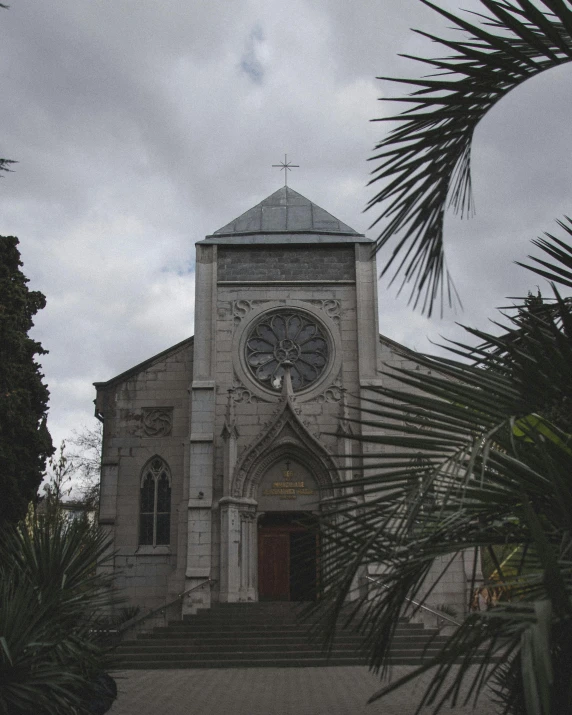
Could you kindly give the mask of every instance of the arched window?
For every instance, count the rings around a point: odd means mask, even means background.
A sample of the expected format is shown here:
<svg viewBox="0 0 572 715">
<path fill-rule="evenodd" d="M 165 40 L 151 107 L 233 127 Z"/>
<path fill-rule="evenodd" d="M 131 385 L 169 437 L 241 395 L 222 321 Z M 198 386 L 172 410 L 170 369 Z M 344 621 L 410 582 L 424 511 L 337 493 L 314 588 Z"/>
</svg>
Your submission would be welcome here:
<svg viewBox="0 0 572 715">
<path fill-rule="evenodd" d="M 160 545 L 168 545 L 170 541 L 171 489 L 171 478 L 170 471 L 165 461 L 159 457 L 155 456 L 147 463 L 142 472 L 140 494 L 140 515 L 139 544 L 155 546 Z"/>
</svg>

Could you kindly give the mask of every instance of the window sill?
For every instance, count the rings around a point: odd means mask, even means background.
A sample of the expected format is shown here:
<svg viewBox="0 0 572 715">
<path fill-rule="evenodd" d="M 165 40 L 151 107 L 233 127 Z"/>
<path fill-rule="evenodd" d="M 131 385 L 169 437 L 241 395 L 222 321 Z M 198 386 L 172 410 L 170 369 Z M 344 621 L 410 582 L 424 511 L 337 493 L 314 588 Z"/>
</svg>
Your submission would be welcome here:
<svg viewBox="0 0 572 715">
<path fill-rule="evenodd" d="M 140 545 L 134 555 L 167 555 L 172 553 L 170 545 L 161 545 L 157 546 L 147 545 Z"/>
</svg>

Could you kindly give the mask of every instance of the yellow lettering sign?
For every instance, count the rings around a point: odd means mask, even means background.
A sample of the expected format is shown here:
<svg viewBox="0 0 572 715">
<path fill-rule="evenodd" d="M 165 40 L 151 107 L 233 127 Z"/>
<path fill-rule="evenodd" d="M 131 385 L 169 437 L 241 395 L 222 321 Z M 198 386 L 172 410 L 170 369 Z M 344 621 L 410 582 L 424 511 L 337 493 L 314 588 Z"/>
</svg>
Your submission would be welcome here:
<svg viewBox="0 0 572 715">
<path fill-rule="evenodd" d="M 315 490 L 305 488 L 304 481 L 300 482 L 273 482 L 271 489 L 263 489 L 263 496 L 277 496 L 281 499 L 295 499 L 299 496 L 309 496 L 315 494 Z"/>
</svg>

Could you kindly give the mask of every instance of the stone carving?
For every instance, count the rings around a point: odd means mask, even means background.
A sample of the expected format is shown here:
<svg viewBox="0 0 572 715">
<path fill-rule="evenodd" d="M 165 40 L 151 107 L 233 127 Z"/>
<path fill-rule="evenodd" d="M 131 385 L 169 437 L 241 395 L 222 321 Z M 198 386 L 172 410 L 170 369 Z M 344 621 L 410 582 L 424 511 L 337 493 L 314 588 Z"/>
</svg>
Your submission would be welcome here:
<svg viewBox="0 0 572 715">
<path fill-rule="evenodd" d="M 249 404 L 257 402 L 258 398 L 248 389 L 242 384 L 235 372 L 234 374 L 233 385 L 227 392 L 234 403 L 242 403 Z"/>
<path fill-rule="evenodd" d="M 257 400 L 256 396 L 252 394 L 252 392 L 243 386 L 239 385 L 232 388 L 232 397 L 235 403 L 244 403 L 248 404 L 255 403 Z"/>
<path fill-rule="evenodd" d="M 406 414 L 409 413 L 410 417 L 405 417 L 404 421 L 405 427 L 416 429 L 420 431 L 426 431 L 431 429 L 431 415 L 428 410 L 421 408 L 413 409 L 415 408 L 409 408 Z"/>
<path fill-rule="evenodd" d="M 241 299 L 233 301 L 233 315 L 235 323 L 238 324 L 250 311 L 252 307 L 252 301 L 244 299 Z"/>
<path fill-rule="evenodd" d="M 337 325 L 339 323 L 342 312 L 341 305 L 341 301 L 337 299 L 318 299 L 314 300 L 308 300 L 304 301 L 317 306 L 326 313 L 327 316 L 333 320 Z"/>
<path fill-rule="evenodd" d="M 240 513 L 240 517 L 241 521 L 246 522 L 252 522 L 256 521 L 257 514 L 253 511 L 245 511 L 241 510 Z"/>
<path fill-rule="evenodd" d="M 317 403 L 336 403 L 341 401 L 343 394 L 343 390 L 341 382 L 337 379 L 333 384 L 329 385 L 324 391 L 324 392 L 317 397 Z"/>
<path fill-rule="evenodd" d="M 256 490 L 258 481 L 269 464 L 275 457 L 277 449 L 303 451 L 305 460 L 320 485 L 326 487 L 332 487 L 332 480 L 339 480 L 335 463 L 317 436 L 313 435 L 297 414 L 290 400 L 286 400 L 279 408 L 271 420 L 270 424 L 259 438 L 248 448 L 241 453 L 233 482 L 232 494 L 236 497 L 247 496 L 253 498 Z M 253 470 L 257 475 L 252 476 Z"/>
<path fill-rule="evenodd" d="M 239 299 L 232 301 L 232 313 L 234 320 L 235 329 L 254 307 L 269 302 L 268 300 L 258 300 Z"/>
<path fill-rule="evenodd" d="M 159 437 L 170 435 L 172 430 L 172 415 L 173 409 L 170 407 L 162 407 L 158 408 L 143 408 L 142 413 L 142 423 L 143 431 L 146 436 Z"/>
<path fill-rule="evenodd" d="M 330 317 L 335 319 L 340 317 L 341 313 L 341 304 L 339 300 L 335 299 L 326 299 L 321 301 L 322 305 L 321 306 L 325 313 Z"/>
</svg>

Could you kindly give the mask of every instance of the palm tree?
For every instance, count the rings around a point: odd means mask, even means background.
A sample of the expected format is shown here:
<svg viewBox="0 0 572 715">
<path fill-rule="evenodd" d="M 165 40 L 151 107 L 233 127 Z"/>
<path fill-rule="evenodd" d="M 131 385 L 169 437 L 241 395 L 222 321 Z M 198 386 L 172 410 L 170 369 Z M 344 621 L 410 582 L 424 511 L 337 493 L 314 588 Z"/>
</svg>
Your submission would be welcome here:
<svg viewBox="0 0 572 715">
<path fill-rule="evenodd" d="M 371 160 L 379 163 L 369 184 L 383 183 L 383 187 L 370 201 L 367 208 L 382 208 L 373 226 L 382 221 L 384 226 L 377 240 L 377 250 L 394 243 L 393 251 L 383 270 L 384 274 L 394 268 L 393 280 L 400 277 L 404 285 L 412 283 L 411 300 L 430 315 L 437 300 L 453 302 L 455 292 L 452 280 L 445 267 L 443 232 L 445 209 L 450 204 L 457 212 L 470 214 L 472 210 L 471 179 L 471 144 L 476 126 L 492 107 L 514 88 L 540 73 L 572 60 L 572 10 L 566 0 L 538 0 L 535 5 L 529 0 L 479 0 L 491 15 L 480 15 L 484 22 L 473 24 L 425 0 L 419 0 L 450 21 L 467 36 L 461 40 L 443 39 L 421 31 L 416 32 L 443 46 L 452 53 L 449 57 L 432 59 L 412 56 L 438 72 L 422 79 L 381 78 L 416 87 L 414 94 L 389 100 L 411 105 L 401 114 L 376 121 L 398 122 L 399 126 L 378 144 Z"/>
<path fill-rule="evenodd" d="M 0 714 L 21 715 L 34 712 L 43 715 L 79 714 L 93 712 L 88 707 L 98 701 L 107 701 L 101 712 L 111 705 L 113 693 L 104 693 L 108 684 L 101 678 L 110 666 L 110 650 L 98 635 L 101 614 L 110 602 L 110 588 L 105 578 L 97 569 L 109 556 L 109 541 L 86 520 L 69 520 L 49 511 L 46 515 L 37 515 L 16 526 L 8 526 L 1 531 L 0 546 Z"/>
<path fill-rule="evenodd" d="M 549 235 L 535 242 L 544 254 L 526 267 L 552 281 L 553 298 L 549 301 L 525 299 L 515 312 L 504 313 L 501 337 L 474 329 L 466 329 L 481 342 L 477 347 L 457 342 L 449 343 L 449 357 L 418 356 L 422 370 L 392 370 L 401 387 L 378 389 L 354 420 L 369 427 L 363 476 L 351 483 L 351 497 L 360 487 L 364 503 L 339 506 L 336 519 L 327 523 L 331 541 L 324 557 L 324 597 L 317 608 L 326 623 L 335 623 L 363 565 L 377 563 L 383 572 L 383 586 L 358 602 L 351 617 L 366 637 L 371 668 L 386 673 L 393 634 L 408 598 L 423 603 L 427 597 L 427 577 L 442 563 L 441 580 L 459 554 L 473 553 L 473 587 L 480 557 L 487 555 L 504 596 L 493 609 L 471 612 L 436 657 L 373 695 L 373 700 L 432 669 L 434 674 L 419 706 L 433 703 L 437 712 L 445 702 L 459 700 L 461 682 L 468 685 L 467 701 L 492 684 L 503 714 L 558 715 L 572 711 L 572 336 L 572 301 L 561 296 L 556 284 L 572 288 L 572 220 L 560 221 L 565 240 Z M 378 146 L 381 164 L 373 180 L 387 182 L 370 205 L 383 204 L 382 218 L 390 219 L 378 239 L 378 248 L 397 240 L 390 263 L 405 282 L 413 281 L 412 300 L 429 312 L 444 290 L 452 297 L 450 277 L 444 273 L 443 218 L 447 199 L 459 210 L 470 210 L 470 149 L 473 129 L 489 108 L 519 83 L 544 70 L 572 59 L 572 11 L 563 0 L 480 0 L 490 13 L 480 25 L 471 24 L 423 0 L 470 36 L 457 42 L 429 36 L 454 52 L 450 58 L 423 60 L 442 73 L 427 80 L 399 80 L 420 87 L 407 101 L 415 106 L 396 118 L 402 125 Z"/>
</svg>

